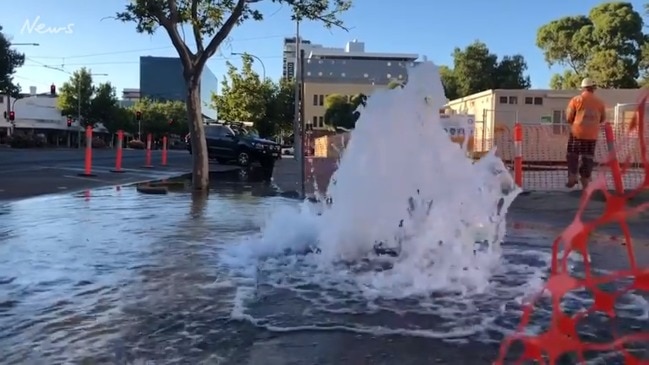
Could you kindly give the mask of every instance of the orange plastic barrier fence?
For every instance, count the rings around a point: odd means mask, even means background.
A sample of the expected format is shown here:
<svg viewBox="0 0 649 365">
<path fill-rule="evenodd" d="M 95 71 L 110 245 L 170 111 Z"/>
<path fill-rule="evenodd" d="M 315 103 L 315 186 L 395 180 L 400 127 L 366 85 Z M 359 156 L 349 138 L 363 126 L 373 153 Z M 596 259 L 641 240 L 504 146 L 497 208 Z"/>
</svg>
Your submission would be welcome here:
<svg viewBox="0 0 649 365">
<path fill-rule="evenodd" d="M 560 190 L 566 190 L 565 185 L 567 178 L 566 150 L 569 134 L 569 125 L 563 124 L 556 124 L 552 125 L 517 123 L 521 131 L 521 142 L 517 146 L 514 129 L 518 127 L 500 126 L 495 130 L 492 143 L 497 149 L 497 153 L 513 171 L 515 181 L 525 190 L 547 191 Z M 644 178 L 644 167 L 638 141 L 646 141 L 649 136 L 646 131 L 639 133 L 637 129 L 631 129 L 626 125 L 603 125 L 600 137 L 597 143 L 595 158 L 596 166 L 592 178 L 602 175 L 606 178 L 608 188 L 619 192 L 640 184 Z M 611 153 L 621 164 L 626 166 L 627 170 L 624 176 L 613 174 L 611 169 L 603 168 L 608 163 Z M 522 154 L 522 169 L 518 169 L 515 165 L 517 152 Z M 623 181 L 616 181 L 614 176 Z"/>
<path fill-rule="evenodd" d="M 623 163 L 622 168 L 615 171 L 610 166 L 618 163 L 612 159 L 604 161 L 599 174 L 584 192 L 576 217 L 555 241 L 552 248 L 552 267 L 543 291 L 523 306 L 523 314 L 517 332 L 503 340 L 496 365 L 537 363 L 555 365 L 565 354 L 572 354 L 582 365 L 586 360 L 586 353 L 618 353 L 626 365 L 649 365 L 649 359 L 640 359 L 628 348 L 635 344 L 649 346 L 649 332 L 633 328 L 630 334 L 623 334 L 613 323 L 616 317 L 616 301 L 624 295 L 633 292 L 645 296 L 649 294 L 649 268 L 638 267 L 627 219 L 649 208 L 649 202 L 633 207 L 628 206 L 628 201 L 649 187 L 649 180 L 644 181 L 648 168 L 646 138 L 634 138 L 630 142 L 625 148 L 636 147 L 638 152 L 635 170 L 628 168 L 629 163 Z M 618 223 L 625 237 L 625 245 L 620 245 L 628 259 L 629 267 L 612 273 L 602 274 L 593 270 L 589 254 L 589 237 L 600 225 Z M 597 313 L 606 315 L 611 324 L 612 341 L 587 342 L 579 338 L 578 325 L 587 318 L 594 317 Z M 592 294 L 593 304 L 589 309 L 568 315 L 560 306 L 567 293 L 586 289 Z M 537 335 L 530 333 L 532 318 L 544 291 L 550 295 L 551 316 L 548 328 Z M 597 190 L 604 194 L 606 201 L 605 209 L 600 216 L 589 221 L 585 220 L 583 213 L 592 196 Z M 608 192 L 608 175 L 619 175 L 611 178 L 620 178 L 627 183 L 626 177 L 631 173 L 642 178 L 635 186 L 627 185 L 629 192 L 622 194 Z M 568 257 L 569 253 L 579 253 L 584 263 L 583 273 L 573 275 L 569 270 Z M 644 94 L 636 117 L 637 135 L 644 136 L 645 129 L 644 120 L 646 98 Z M 522 354 L 514 361 L 506 359 L 514 343 L 522 344 Z M 622 279 L 629 279 L 631 283 L 616 291 L 605 290 L 602 286 L 613 284 Z M 530 142 L 540 144 L 540 134 L 533 134 Z M 616 141 L 616 148 L 625 147 Z"/>
</svg>

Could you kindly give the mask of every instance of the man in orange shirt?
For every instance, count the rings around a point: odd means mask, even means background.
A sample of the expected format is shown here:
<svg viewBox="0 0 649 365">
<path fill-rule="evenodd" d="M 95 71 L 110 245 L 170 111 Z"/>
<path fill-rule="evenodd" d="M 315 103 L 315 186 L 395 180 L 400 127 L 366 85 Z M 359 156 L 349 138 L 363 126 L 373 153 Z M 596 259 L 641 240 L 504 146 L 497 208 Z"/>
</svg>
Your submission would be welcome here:
<svg viewBox="0 0 649 365">
<path fill-rule="evenodd" d="M 565 187 L 571 188 L 577 185 L 579 176 L 583 189 L 587 186 L 591 179 L 591 175 L 594 167 L 594 157 L 596 144 L 600 131 L 600 124 L 605 121 L 606 116 L 604 103 L 594 93 L 596 86 L 594 82 L 589 78 L 584 78 L 581 84 L 582 92 L 570 100 L 567 110 L 567 121 L 571 126 L 571 130 L 568 141 L 567 150 L 568 180 Z M 581 167 L 579 162 L 581 156 Z"/>
</svg>

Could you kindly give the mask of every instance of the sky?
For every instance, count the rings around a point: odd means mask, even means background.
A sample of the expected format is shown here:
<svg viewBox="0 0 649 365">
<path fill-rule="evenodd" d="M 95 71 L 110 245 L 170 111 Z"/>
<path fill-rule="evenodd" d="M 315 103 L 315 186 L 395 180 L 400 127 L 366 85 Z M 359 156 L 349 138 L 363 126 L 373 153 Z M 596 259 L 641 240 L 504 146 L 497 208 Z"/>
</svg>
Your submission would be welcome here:
<svg viewBox="0 0 649 365">
<path fill-rule="evenodd" d="M 551 76 L 557 69 L 550 69 L 543 59 L 543 54 L 535 45 L 536 31 L 542 25 L 552 20 L 569 15 L 587 14 L 590 9 L 601 2 L 592 0 L 568 1 L 553 0 L 533 1 L 498 0 L 494 1 L 472 0 L 438 1 L 428 0 L 354 0 L 353 8 L 342 16 L 348 30 L 324 28 L 320 23 L 306 22 L 301 25 L 301 37 L 329 47 L 344 47 L 345 43 L 354 39 L 365 42 L 366 52 L 412 53 L 427 56 L 429 60 L 441 65 L 451 65 L 453 48 L 463 48 L 476 40 L 484 41 L 493 53 L 504 55 L 521 53 L 527 61 L 533 88 L 547 88 Z M 23 0 L 12 5 L 10 12 L 4 12 L 0 24 L 13 43 L 38 43 L 38 46 L 16 46 L 27 58 L 24 66 L 18 70 L 15 77 L 26 93 L 32 85 L 40 92 L 47 92 L 51 83 L 60 85 L 69 79 L 69 73 L 84 66 L 90 68 L 92 73 L 103 74 L 94 77 L 96 82 L 111 81 L 120 96 L 122 88 L 139 88 L 139 56 L 177 56 L 166 33 L 161 29 L 153 35 L 137 34 L 134 23 L 123 23 L 111 18 L 118 11 L 122 10 L 129 1 Z M 249 21 L 233 29 L 228 40 L 207 64 L 211 71 L 221 80 L 226 70 L 226 60 L 239 66 L 241 58 L 231 53 L 247 52 L 263 60 L 267 76 L 277 80 L 281 76 L 283 37 L 295 36 L 295 23 L 291 21 L 289 7 L 267 0 L 252 5 L 263 12 L 265 18 L 262 22 Z M 642 1 L 631 1 L 638 10 L 642 10 Z M 255 64 L 256 72 L 262 73 L 261 65 Z M 187 37 L 191 38 L 191 30 L 186 30 Z"/>
</svg>

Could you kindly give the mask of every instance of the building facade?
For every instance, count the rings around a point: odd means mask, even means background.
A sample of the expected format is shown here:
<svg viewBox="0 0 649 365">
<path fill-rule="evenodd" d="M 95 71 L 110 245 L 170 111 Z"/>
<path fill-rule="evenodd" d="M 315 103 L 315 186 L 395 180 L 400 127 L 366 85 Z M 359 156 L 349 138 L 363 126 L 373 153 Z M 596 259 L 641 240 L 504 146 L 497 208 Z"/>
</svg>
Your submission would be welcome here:
<svg viewBox="0 0 649 365">
<path fill-rule="evenodd" d="M 579 94 L 581 90 L 550 90 L 546 89 L 520 90 L 495 89 L 485 91 L 450 101 L 446 104 L 447 108 L 458 114 L 475 114 L 475 128 L 476 143 L 488 149 L 490 141 L 498 130 L 504 128 L 510 128 L 517 122 L 527 125 L 547 126 L 547 130 L 553 135 L 564 135 L 567 131 L 566 115 L 565 111 L 571 98 Z M 628 123 L 634 115 L 637 107 L 636 101 L 639 94 L 639 89 L 599 89 L 595 92 L 604 102 L 607 106 L 607 119 L 614 123 Z"/>
<path fill-rule="evenodd" d="M 282 77 L 289 80 L 293 80 L 295 77 L 295 63 L 297 59 L 296 55 L 296 51 L 297 47 L 296 37 L 292 37 L 288 38 L 284 38 L 283 47 L 283 70 Z M 320 46 L 318 45 L 312 45 L 311 41 L 303 39 L 302 38 L 299 47 L 307 52 L 312 46 Z"/>
<path fill-rule="evenodd" d="M 157 100 L 171 100 L 186 101 L 187 95 L 182 64 L 179 58 L 169 57 L 160 57 L 144 56 L 140 58 L 140 80 L 139 97 Z M 212 93 L 216 93 L 218 89 L 218 81 L 209 68 L 205 67 L 201 76 L 200 90 L 203 115 L 208 118 L 215 120 L 217 116 L 217 111 L 211 108 L 211 97 Z"/>
<path fill-rule="evenodd" d="M 14 125 L 11 124 L 3 118 L 0 123 L 0 128 L 2 131 L 2 135 L 27 135 L 40 136 L 49 146 L 68 147 L 78 146 L 79 142 L 84 142 L 83 135 L 84 128 L 80 126 L 76 120 L 69 128 L 67 125 L 67 118 L 61 115 L 61 111 L 57 107 L 57 97 L 53 96 L 48 93 L 36 94 L 33 87 L 34 93 L 22 95 L 20 99 L 15 99 L 11 98 L 11 108 L 15 114 Z M 104 126 L 100 124 L 94 128 L 94 132 L 99 133 L 108 133 Z M 7 96 L 2 96 L 2 107 L 6 110 Z"/>
<path fill-rule="evenodd" d="M 384 88 L 392 81 L 406 82 L 407 78 L 407 67 L 414 66 L 416 60 L 419 56 L 415 54 L 377 53 L 365 52 L 365 43 L 354 40 L 348 43 L 345 48 L 312 47 L 305 54 L 303 75 L 304 93 L 303 107 L 305 123 L 312 124 L 314 130 L 325 129 L 325 100 L 328 95 L 333 94 L 347 95 L 349 97 L 360 94 L 370 95 L 377 88 Z"/>
</svg>

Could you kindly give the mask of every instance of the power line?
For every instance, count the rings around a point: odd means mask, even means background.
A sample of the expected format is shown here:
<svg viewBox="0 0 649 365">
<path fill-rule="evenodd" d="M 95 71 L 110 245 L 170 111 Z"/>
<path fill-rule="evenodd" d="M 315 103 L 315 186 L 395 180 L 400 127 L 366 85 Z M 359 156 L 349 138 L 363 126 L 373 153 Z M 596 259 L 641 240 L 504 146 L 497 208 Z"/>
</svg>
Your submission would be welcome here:
<svg viewBox="0 0 649 365">
<path fill-rule="evenodd" d="M 23 67 L 56 67 L 79 66 L 117 65 L 124 64 L 139 64 L 139 61 L 117 61 L 95 62 L 73 63 L 66 63 L 54 65 L 52 64 L 48 64 L 35 60 L 30 57 L 25 59 L 35 64 L 24 64 Z M 212 57 L 209 61 L 216 60 L 230 60 L 232 57 Z M 282 58 L 282 56 L 259 56 L 259 58 L 264 59 L 275 59 Z"/>
<path fill-rule="evenodd" d="M 96 53 L 85 54 L 68 56 L 30 56 L 30 58 L 35 59 L 67 59 L 86 58 L 103 56 L 121 54 L 135 53 L 142 52 L 160 50 L 169 49 L 173 49 L 173 46 L 167 46 L 163 47 L 146 48 L 123 50 L 119 51 Z M 270 36 L 254 37 L 250 38 L 234 39 L 229 43 L 233 43 L 247 41 L 268 39 L 277 38 L 283 38 L 283 35 L 268 35 Z"/>
</svg>

